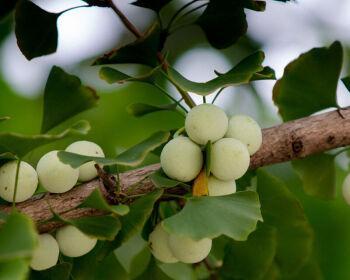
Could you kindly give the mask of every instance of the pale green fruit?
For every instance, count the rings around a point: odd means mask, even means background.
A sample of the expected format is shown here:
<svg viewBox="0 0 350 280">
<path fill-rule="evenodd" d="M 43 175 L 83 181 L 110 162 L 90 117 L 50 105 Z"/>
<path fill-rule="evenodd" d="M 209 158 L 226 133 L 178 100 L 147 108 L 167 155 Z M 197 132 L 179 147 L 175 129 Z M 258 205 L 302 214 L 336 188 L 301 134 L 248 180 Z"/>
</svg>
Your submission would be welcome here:
<svg viewBox="0 0 350 280">
<path fill-rule="evenodd" d="M 185 122 L 185 128 L 188 135 L 193 141 L 197 143 L 202 145 L 206 145 L 208 141 L 214 142 L 223 137 L 226 133 L 228 126 L 228 119 L 224 111 L 220 108 L 214 105 L 210 104 L 202 104 L 195 107 L 187 114 Z"/>
<path fill-rule="evenodd" d="M 206 258 L 209 254 L 211 249 L 212 244 L 212 240 L 208 238 L 204 238 L 197 241 L 187 237 L 170 234 L 169 237 L 169 246 L 174 256 L 180 261 L 184 263 L 197 263 L 201 261 Z"/>
<path fill-rule="evenodd" d="M 99 157 L 103 157 L 105 156 L 103 151 L 101 147 L 95 143 L 88 141 L 78 141 L 73 143 L 66 148 L 66 151 L 69 152 L 87 156 Z M 95 167 L 95 162 L 88 162 L 79 167 L 79 181 L 84 182 L 91 180 L 97 176 L 97 171 Z"/>
<path fill-rule="evenodd" d="M 179 261 L 174 257 L 174 256 L 169 247 L 169 243 L 168 242 L 169 238 L 169 234 L 165 231 L 161 225 L 162 224 L 158 224 L 153 231 L 149 236 L 149 244 L 152 253 L 155 258 L 164 263 L 175 263 Z"/>
<path fill-rule="evenodd" d="M 37 174 L 35 170 L 32 166 L 25 162 L 21 161 L 19 170 L 17 187 L 16 198 L 16 202 L 21 202 L 26 200 L 30 198 L 34 194 L 38 184 L 38 178 Z M 0 167 L 0 197 L 9 202 L 13 202 L 13 197 L 15 189 L 16 173 L 17 169 L 18 161 L 14 160 L 7 163 Z"/>
<path fill-rule="evenodd" d="M 54 237 L 49 234 L 41 234 L 38 238 L 38 247 L 34 250 L 30 265 L 30 267 L 34 270 L 44 270 L 49 268 L 55 266 L 58 260 L 59 254 L 59 249 L 58 244 Z"/>
<path fill-rule="evenodd" d="M 184 137 L 180 136 L 173 139 L 166 144 L 163 149 L 160 156 L 161 166 L 163 170 L 166 174 L 169 177 L 182 182 L 187 182 L 192 180 L 196 178 L 202 168 L 203 164 L 203 155 L 201 150 L 199 146 L 191 141 L 188 137 Z"/>
<path fill-rule="evenodd" d="M 75 227 L 71 225 L 67 225 L 59 229 L 56 234 L 56 238 L 59 246 L 60 252 L 64 255 L 70 257 L 79 257 L 86 254 L 92 250 L 95 246 L 97 242 L 97 239 L 89 236 L 85 234 Z"/>
<path fill-rule="evenodd" d="M 226 135 L 226 137 L 230 138 L 234 138 L 239 140 L 243 143 L 247 145 L 248 150 L 251 156 L 258 151 L 262 143 L 262 133 L 261 129 L 259 125 L 255 120 L 248 116 L 242 115 L 238 115 L 230 117 L 228 128 Z"/>
<path fill-rule="evenodd" d="M 346 202 L 350 205 L 350 174 L 348 174 L 345 179 L 343 183 L 342 190 L 343 196 Z"/>
<path fill-rule="evenodd" d="M 46 190 L 52 193 L 63 193 L 68 191 L 74 187 L 78 180 L 79 174 L 79 170 L 73 168 L 69 165 L 61 162 L 57 155 L 58 151 L 51 151 L 43 156 L 39 161 L 37 165 L 37 171 L 40 183 Z"/>
<path fill-rule="evenodd" d="M 223 181 L 216 178 L 214 176 L 210 176 L 208 179 L 208 186 L 209 196 L 220 196 L 232 194 L 236 192 L 236 185 L 235 180 Z"/>
<path fill-rule="evenodd" d="M 240 178 L 245 174 L 249 166 L 250 160 L 250 156 L 246 145 L 236 139 L 230 138 L 223 138 L 214 143 L 212 147 L 211 158 L 211 171 L 214 176 L 221 180 L 226 181 Z"/>
</svg>

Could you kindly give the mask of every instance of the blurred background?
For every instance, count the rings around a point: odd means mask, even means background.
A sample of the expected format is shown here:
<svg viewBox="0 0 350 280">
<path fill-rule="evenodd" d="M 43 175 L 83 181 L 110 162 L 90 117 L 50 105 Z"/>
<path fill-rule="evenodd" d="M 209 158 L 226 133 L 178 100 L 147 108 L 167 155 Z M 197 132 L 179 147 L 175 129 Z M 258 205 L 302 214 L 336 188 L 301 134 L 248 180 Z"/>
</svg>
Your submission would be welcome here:
<svg viewBox="0 0 350 280">
<path fill-rule="evenodd" d="M 181 127 L 185 119 L 175 112 L 159 112 L 140 118 L 129 116 L 125 109 L 127 105 L 140 101 L 153 104 L 166 103 L 167 99 L 151 86 L 136 83 L 120 86 L 109 86 L 98 78 L 99 67 L 90 67 L 93 59 L 110 50 L 133 40 L 133 36 L 127 31 L 113 12 L 106 8 L 79 8 L 66 13 L 58 19 L 59 37 L 58 49 L 56 53 L 29 61 L 22 55 L 17 46 L 11 19 L 0 22 L 0 115 L 10 116 L 11 120 L 0 124 L 0 131 L 13 131 L 30 134 L 40 132 L 41 118 L 42 94 L 51 66 L 57 65 L 80 77 L 84 83 L 96 88 L 101 97 L 97 108 L 79 115 L 76 119 L 88 119 L 93 127 L 86 139 L 91 139 L 103 147 L 107 156 L 111 157 L 140 141 L 156 131 L 174 129 Z M 302 53 L 314 47 L 329 45 L 335 40 L 341 41 L 345 49 L 350 45 L 350 1 L 342 0 L 325 1 L 306 0 L 295 2 L 284 3 L 268 0 L 266 12 L 260 13 L 247 10 L 249 35 L 230 48 L 221 51 L 211 48 L 199 27 L 195 26 L 181 30 L 172 36 L 168 43 L 169 59 L 184 76 L 195 81 L 205 81 L 215 77 L 213 69 L 223 72 L 228 70 L 246 55 L 257 49 L 262 49 L 266 54 L 265 64 L 275 69 L 277 78 L 282 76 L 284 67 Z M 298 195 L 315 230 L 316 242 L 316 254 L 326 279 L 350 279 L 350 207 L 346 205 L 340 194 L 339 187 L 348 170 L 348 161 L 340 156 L 337 162 L 338 197 L 335 201 L 322 201 L 304 194 L 301 187 L 301 182 L 288 163 L 268 167 L 268 169 L 283 180 L 294 193 Z M 229 114 L 243 113 L 253 116 L 265 128 L 281 122 L 272 100 L 272 89 L 275 81 L 259 81 L 250 86 L 245 86 L 225 89 L 216 102 Z M 152 11 L 130 5 L 130 1 L 115 1 L 118 6 L 140 30 L 146 30 L 155 18 Z M 54 12 L 85 4 L 76 0 L 38 0 L 34 2 L 46 10 Z M 338 84 L 338 101 L 341 106 L 350 105 L 350 97 L 343 84 Z M 43 152 L 53 147 L 42 148 L 30 154 L 27 160 L 34 164 Z M 163 15 L 165 19 L 168 13 L 186 1 L 174 1 Z M 55 144 L 56 149 L 63 148 L 74 139 L 68 139 Z M 139 72 L 139 68 L 129 65 L 119 68 L 129 72 Z M 346 50 L 345 59 L 344 76 L 347 72 L 348 58 Z M 155 156 L 150 156 L 144 164 L 158 160 Z M 194 97 L 197 102 L 201 102 L 202 98 Z M 69 124 L 73 119 L 62 126 Z"/>
</svg>

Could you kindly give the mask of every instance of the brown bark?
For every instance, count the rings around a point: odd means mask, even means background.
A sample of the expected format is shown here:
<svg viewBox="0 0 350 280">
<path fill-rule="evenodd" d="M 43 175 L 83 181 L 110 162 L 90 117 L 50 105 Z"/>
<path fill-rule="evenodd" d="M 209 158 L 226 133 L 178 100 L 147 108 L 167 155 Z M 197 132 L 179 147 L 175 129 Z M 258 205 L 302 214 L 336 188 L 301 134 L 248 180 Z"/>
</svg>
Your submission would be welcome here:
<svg viewBox="0 0 350 280">
<path fill-rule="evenodd" d="M 338 111 L 334 111 L 300 119 L 269 128 L 263 130 L 263 143 L 260 149 L 251 159 L 251 163 L 250 167 L 253 169 L 271 164 L 288 161 L 321 152 L 340 147 L 350 145 L 350 107 Z M 49 206 L 50 205 L 55 212 L 60 213 L 64 212 L 63 216 L 67 218 L 75 218 L 84 216 L 101 215 L 103 212 L 91 209 L 73 209 L 78 205 L 96 188 L 101 187 L 98 179 L 76 187 L 71 191 L 61 194 L 48 194 L 35 196 L 27 201 L 17 204 L 18 209 L 32 217 L 37 224 L 40 232 L 47 232 L 61 225 L 57 223 L 49 223 L 43 224 L 42 222 L 48 219 L 52 216 Z M 150 192 L 154 187 L 152 182 L 146 177 L 159 168 L 159 164 L 155 164 L 127 172 L 120 175 L 122 192 L 132 195 Z M 1 206 L 0 210 L 8 212 L 11 210 L 11 206 Z"/>
</svg>

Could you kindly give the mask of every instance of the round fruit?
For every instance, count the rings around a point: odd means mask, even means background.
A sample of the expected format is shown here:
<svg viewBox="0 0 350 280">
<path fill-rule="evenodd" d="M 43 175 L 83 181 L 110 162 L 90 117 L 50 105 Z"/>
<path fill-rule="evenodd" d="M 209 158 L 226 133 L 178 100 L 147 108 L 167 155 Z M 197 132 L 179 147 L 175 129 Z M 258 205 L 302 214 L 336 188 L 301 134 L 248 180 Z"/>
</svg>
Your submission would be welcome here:
<svg viewBox="0 0 350 280">
<path fill-rule="evenodd" d="M 59 229 L 56 234 L 56 238 L 59 246 L 60 252 L 64 255 L 70 257 L 79 257 L 86 254 L 92 250 L 97 243 L 97 239 L 89 236 L 85 234 L 75 227 L 71 225 L 67 225 Z"/>
<path fill-rule="evenodd" d="M 350 205 L 350 174 L 348 174 L 345 179 L 343 183 L 342 190 L 343 196 L 346 202 Z"/>
<path fill-rule="evenodd" d="M 185 122 L 185 128 L 188 135 L 193 141 L 197 143 L 202 145 L 206 145 L 208 141 L 214 142 L 223 137 L 227 131 L 228 125 L 228 119 L 224 111 L 220 108 L 214 105 L 210 104 L 202 104 L 195 107 L 187 114 Z"/>
<path fill-rule="evenodd" d="M 203 163 L 203 157 L 202 152 L 199 146 L 192 142 L 189 138 L 180 136 L 173 139 L 166 144 L 163 149 L 160 156 L 161 166 L 163 170 L 166 174 L 169 177 L 182 182 L 187 182 L 192 180 L 197 177 L 202 167 Z"/>
<path fill-rule="evenodd" d="M 204 238 L 197 241 L 187 237 L 170 234 L 169 237 L 169 246 L 174 256 L 180 261 L 186 263 L 197 263 L 201 261 L 206 258 L 209 254 L 211 249 L 212 244 L 212 240 L 208 238 Z"/>
<path fill-rule="evenodd" d="M 21 161 L 19 169 L 16 197 L 15 202 L 21 202 L 26 200 L 30 198 L 34 194 L 38 184 L 38 178 L 37 174 L 35 170 L 32 166 L 25 162 Z M 13 197 L 15 189 L 16 176 L 18 161 L 14 160 L 6 163 L 0 169 L 0 197 L 9 202 L 13 202 Z"/>
<path fill-rule="evenodd" d="M 208 179 L 208 186 L 209 196 L 220 196 L 232 194 L 236 192 L 236 185 L 235 180 L 223 181 L 216 178 L 214 176 L 210 176 Z"/>
<path fill-rule="evenodd" d="M 174 257 L 174 256 L 169 247 L 168 241 L 169 237 L 169 234 L 165 231 L 161 225 L 162 224 L 158 224 L 153 231 L 149 236 L 149 244 L 152 253 L 155 258 L 164 263 L 175 263 L 179 261 Z"/>
<path fill-rule="evenodd" d="M 249 166 L 250 160 L 250 156 L 248 151 L 247 146 L 238 140 L 231 138 L 223 138 L 214 143 L 212 147 L 211 158 L 211 171 L 214 176 L 221 180 L 226 181 L 230 180 L 237 179 L 244 175 L 247 170 Z"/>
<path fill-rule="evenodd" d="M 49 234 L 41 234 L 38 238 L 38 246 L 34 251 L 30 265 L 31 268 L 35 270 L 44 270 L 49 268 L 55 266 L 58 260 L 59 254 L 59 248 L 57 242 L 54 237 Z"/>
<path fill-rule="evenodd" d="M 37 165 L 37 171 L 40 183 L 44 188 L 50 192 L 55 193 L 62 193 L 68 191 L 74 187 L 78 180 L 79 174 L 79 170 L 73 168 L 69 165 L 61 162 L 57 155 L 58 151 L 51 151 L 43 156 L 39 161 Z"/>
<path fill-rule="evenodd" d="M 262 143 L 262 134 L 261 129 L 259 125 L 255 120 L 248 116 L 242 115 L 237 115 L 231 117 L 229 121 L 228 129 L 226 135 L 226 137 L 230 138 L 234 138 L 239 140 L 243 143 L 247 145 L 250 156 L 257 152 L 260 147 Z"/>
<path fill-rule="evenodd" d="M 88 141 L 78 141 L 73 143 L 66 148 L 66 151 L 69 152 L 87 156 L 100 157 L 104 157 L 104 153 L 100 146 L 92 142 Z M 97 171 L 95 167 L 95 162 L 88 162 L 79 167 L 79 181 L 84 182 L 88 181 L 96 177 L 97 175 Z"/>
</svg>

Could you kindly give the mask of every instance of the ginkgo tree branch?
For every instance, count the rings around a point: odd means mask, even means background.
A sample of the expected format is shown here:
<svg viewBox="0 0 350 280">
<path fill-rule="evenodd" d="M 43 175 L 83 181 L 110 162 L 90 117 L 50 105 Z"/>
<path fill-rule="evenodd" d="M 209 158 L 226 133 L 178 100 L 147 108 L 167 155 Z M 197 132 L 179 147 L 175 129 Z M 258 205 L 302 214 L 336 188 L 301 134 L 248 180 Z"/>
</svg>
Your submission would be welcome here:
<svg viewBox="0 0 350 280">
<path fill-rule="evenodd" d="M 350 145 L 350 106 L 343 109 L 312 116 L 288 122 L 269 128 L 263 129 L 263 142 L 259 151 L 251 157 L 250 169 L 255 169 L 259 167 L 305 157 L 317 153 L 341 147 Z M 98 179 L 97 179 L 76 187 L 71 191 L 61 194 L 46 194 L 36 196 L 24 202 L 17 204 L 17 209 L 30 216 L 37 224 L 40 232 L 46 232 L 54 229 L 60 225 L 57 223 L 42 223 L 52 216 L 50 206 L 56 213 L 64 213 L 63 216 L 67 218 L 76 218 L 86 216 L 92 216 L 105 214 L 103 212 L 92 209 L 76 209 L 77 206 L 97 188 L 101 188 L 102 193 L 107 196 L 106 191 Z M 132 195 L 141 195 L 150 192 L 155 188 L 148 176 L 150 174 L 160 168 L 159 164 L 152 165 L 120 174 L 120 180 L 122 192 Z M 11 206 L 1 206 L 0 210 L 11 212 Z"/>
</svg>

